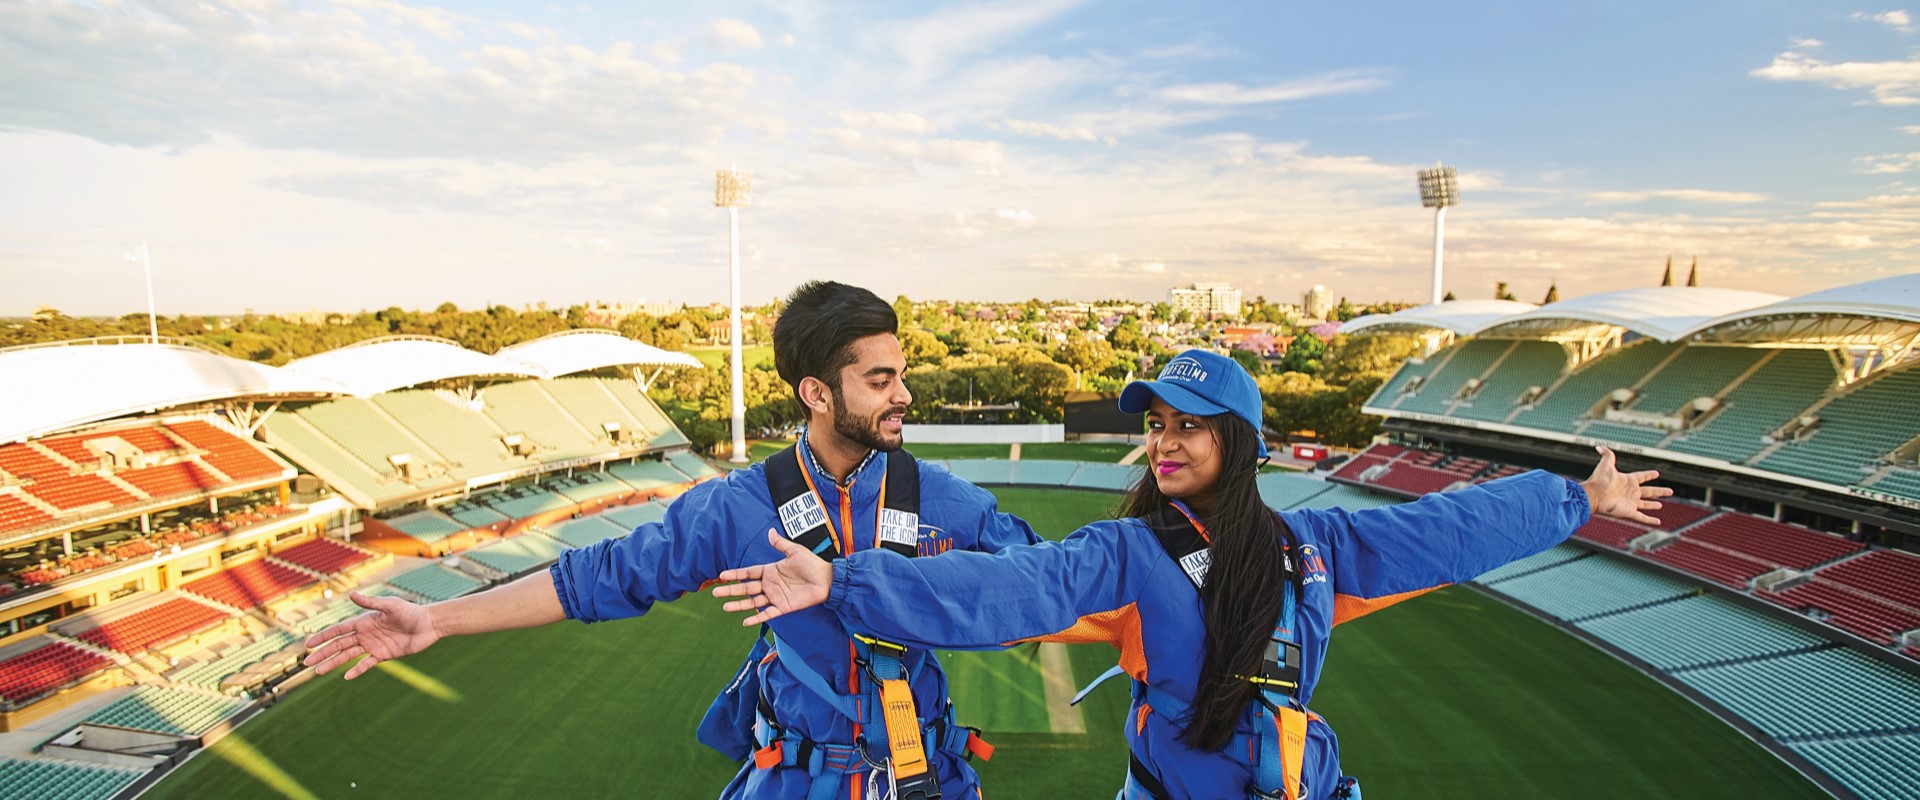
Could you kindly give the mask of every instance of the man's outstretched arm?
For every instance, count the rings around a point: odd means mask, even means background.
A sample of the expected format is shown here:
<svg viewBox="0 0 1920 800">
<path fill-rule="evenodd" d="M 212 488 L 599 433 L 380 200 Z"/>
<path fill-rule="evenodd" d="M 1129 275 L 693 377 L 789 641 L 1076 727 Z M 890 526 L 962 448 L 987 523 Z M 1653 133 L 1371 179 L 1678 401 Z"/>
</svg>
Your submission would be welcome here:
<svg viewBox="0 0 1920 800">
<path fill-rule="evenodd" d="M 352 619 L 327 627 L 305 640 L 309 652 L 304 663 L 322 675 L 363 655 L 368 656 L 349 668 L 344 677 L 350 681 L 383 661 L 418 653 L 446 636 L 527 628 L 553 623 L 566 618 L 550 573 L 544 569 L 501 587 L 425 606 L 394 597 L 374 597 L 352 592 L 350 600 L 368 611 Z"/>
</svg>

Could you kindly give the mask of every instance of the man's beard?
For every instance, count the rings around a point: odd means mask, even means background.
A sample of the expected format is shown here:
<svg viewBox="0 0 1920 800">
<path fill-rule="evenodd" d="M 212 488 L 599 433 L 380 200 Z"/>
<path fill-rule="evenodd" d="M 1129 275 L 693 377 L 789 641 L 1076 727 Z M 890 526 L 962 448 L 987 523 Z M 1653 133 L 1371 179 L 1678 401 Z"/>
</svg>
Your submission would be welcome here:
<svg viewBox="0 0 1920 800">
<path fill-rule="evenodd" d="M 889 442 L 880 431 L 880 418 L 896 412 L 903 412 L 904 408 L 889 408 L 878 416 L 868 419 L 857 419 L 846 406 L 842 395 L 838 392 L 833 392 L 834 417 L 833 426 L 836 433 L 842 437 L 874 450 L 890 452 L 900 449 L 904 442 L 904 437 Z"/>
</svg>

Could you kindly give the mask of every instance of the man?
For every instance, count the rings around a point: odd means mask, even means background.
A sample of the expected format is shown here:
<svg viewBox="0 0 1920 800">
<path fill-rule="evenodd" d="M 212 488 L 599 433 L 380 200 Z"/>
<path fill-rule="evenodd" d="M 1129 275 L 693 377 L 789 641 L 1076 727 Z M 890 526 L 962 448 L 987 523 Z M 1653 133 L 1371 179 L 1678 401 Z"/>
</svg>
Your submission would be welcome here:
<svg viewBox="0 0 1920 800">
<path fill-rule="evenodd" d="M 909 781 L 918 776 L 923 796 L 972 797 L 978 780 L 963 756 L 975 741 L 953 725 L 939 661 L 922 650 L 874 655 L 874 644 L 852 640 L 830 612 L 815 608 L 771 624 L 778 655 L 752 661 L 744 674 L 758 679 L 758 752 L 721 794 L 728 798 L 862 798 L 870 785 L 882 792 L 901 778 L 869 766 L 890 764 Z M 765 532 L 777 528 L 805 543 L 799 524 L 784 526 L 768 484 L 785 484 L 763 463 L 695 487 L 674 501 L 662 522 L 643 525 L 625 537 L 566 552 L 550 570 L 483 593 L 425 606 L 395 598 L 351 597 L 370 612 L 311 636 L 306 662 L 323 674 L 360 657 L 344 674 L 350 681 L 380 662 L 419 652 L 445 636 L 524 628 L 575 618 L 588 623 L 643 615 L 652 605 L 697 590 L 726 570 L 779 559 Z M 809 424 L 789 460 L 824 518 L 823 557 L 903 544 L 897 516 L 882 518 L 902 500 L 882 497 L 896 481 L 886 467 L 902 445 L 902 420 L 912 397 L 902 381 L 905 368 L 893 308 L 869 291 L 832 282 L 811 282 L 795 289 L 774 329 L 775 366 L 807 410 Z M 931 554 L 957 548 L 990 551 L 1040 541 L 1024 521 L 996 512 L 994 496 L 934 465 L 918 465 L 917 525 L 905 531 L 906 547 Z M 911 722 L 875 730 L 875 689 L 897 673 L 901 678 L 887 686 L 911 693 Z M 924 754 L 901 749 L 923 740 Z"/>
</svg>

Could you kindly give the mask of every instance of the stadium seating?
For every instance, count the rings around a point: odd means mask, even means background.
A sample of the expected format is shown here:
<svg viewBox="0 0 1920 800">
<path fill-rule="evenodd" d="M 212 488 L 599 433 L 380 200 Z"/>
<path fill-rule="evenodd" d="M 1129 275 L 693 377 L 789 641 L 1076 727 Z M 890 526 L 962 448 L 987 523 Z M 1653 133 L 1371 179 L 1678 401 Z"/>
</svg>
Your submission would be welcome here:
<svg viewBox="0 0 1920 800">
<path fill-rule="evenodd" d="M 1442 490 L 1453 484 L 1471 478 L 1454 473 L 1415 465 L 1400 461 L 1389 466 L 1387 472 L 1373 480 L 1373 485 L 1413 497 Z"/>
<path fill-rule="evenodd" d="M 660 408 L 642 393 L 633 381 L 616 379 L 602 379 L 602 384 L 644 427 L 651 436 L 647 446 L 657 449 L 686 445 L 690 441 L 671 422 Z"/>
<path fill-rule="evenodd" d="M 323 477 L 343 488 L 351 489 L 377 502 L 409 493 L 413 488 L 401 482 L 383 480 L 383 476 L 391 476 L 391 468 L 382 461 L 383 468 L 367 464 L 297 414 L 280 413 L 268 418 L 265 425 L 270 440 L 275 446 L 296 454 L 309 469 L 318 469 Z"/>
<path fill-rule="evenodd" d="M 1898 368 L 1873 377 L 1849 389 L 1812 413 L 1820 419 L 1820 424 L 1805 440 L 1788 442 L 1758 463 L 1758 467 L 1842 485 L 1856 484 L 1878 467 L 1877 460 L 1901 445 L 1920 436 L 1920 414 L 1913 413 L 1915 397 L 1920 397 L 1920 368 Z"/>
<path fill-rule="evenodd" d="M 310 635 L 328 626 L 360 614 L 362 609 L 343 593 L 330 600 L 323 601 L 317 607 L 307 606 L 287 614 L 281 614 L 280 619 L 292 625 L 303 634 Z M 369 589 L 361 589 L 362 593 L 367 593 Z"/>
<path fill-rule="evenodd" d="M 484 582 L 461 573 L 433 564 L 428 565 L 388 578 L 386 584 L 431 601 L 441 601 L 464 595 L 484 587 Z"/>
<path fill-rule="evenodd" d="M 22 479 L 31 478 L 36 479 L 68 474 L 69 469 L 25 443 L 0 446 L 0 470 Z"/>
<path fill-rule="evenodd" d="M 19 760 L 15 759 L 0 759 L 0 797 L 27 800 L 108 800 L 147 772 L 144 768 L 112 767 L 46 759 Z"/>
<path fill-rule="evenodd" d="M 1718 510 L 1684 501 L 1668 498 L 1663 501 L 1662 508 L 1648 514 L 1661 521 L 1654 528 L 1666 531 L 1676 531 L 1715 514 Z"/>
<path fill-rule="evenodd" d="M 542 513 L 573 508 L 576 504 L 562 495 L 541 488 L 530 486 L 517 486 L 475 497 L 509 519 L 525 519 Z"/>
<path fill-rule="evenodd" d="M 1785 623 L 1747 610 L 1731 601 L 1715 596 L 1698 596 L 1581 622 L 1578 627 L 1663 670 L 1713 665 L 1822 645 L 1826 640 Z"/>
<path fill-rule="evenodd" d="M 463 558 L 508 575 L 515 575 L 526 572 L 556 560 L 566 547 L 557 541 L 537 534 L 525 534 L 463 553 Z"/>
<path fill-rule="evenodd" d="M 721 475 L 721 471 L 705 460 L 688 451 L 678 451 L 666 455 L 666 461 L 679 471 L 696 481 L 703 480 Z"/>
<path fill-rule="evenodd" d="M 194 462 L 180 462 L 117 473 L 117 476 L 138 488 L 152 498 L 162 498 L 188 494 L 201 493 L 218 488 L 226 482 Z"/>
<path fill-rule="evenodd" d="M 180 445 L 156 427 L 150 426 L 40 439 L 39 444 L 84 467 L 92 467 L 101 463 L 101 458 L 93 453 L 86 445 L 87 441 L 119 438 L 145 453 L 165 453 L 180 449 Z"/>
<path fill-rule="evenodd" d="M 686 483 L 689 478 L 663 461 L 644 460 L 610 465 L 608 471 L 635 489 L 641 491 L 649 491 L 666 486 Z"/>
<path fill-rule="evenodd" d="M 1262 501 L 1270 507 L 1278 509 L 1292 508 L 1339 485 L 1337 484 L 1293 474 L 1275 472 L 1259 474 L 1256 478 L 1256 485 Z M 1082 470 L 1094 465 L 1082 464 Z"/>
<path fill-rule="evenodd" d="M 200 736 L 247 705 L 245 700 L 157 686 L 137 686 L 133 692 L 86 717 L 82 722 L 188 737 Z"/>
<path fill-rule="evenodd" d="M 501 442 L 503 432 L 485 415 L 461 406 L 431 390 L 403 390 L 379 395 L 372 400 L 451 462 L 453 476 L 463 479 L 528 465 L 527 459 L 512 455 Z"/>
<path fill-rule="evenodd" d="M 420 541 L 429 544 L 434 544 L 470 528 L 480 526 L 463 523 L 436 511 L 426 511 L 384 521 L 387 525 Z M 504 518 L 489 510 L 487 524 Z"/>
<path fill-rule="evenodd" d="M 601 439 L 605 440 L 604 423 L 617 422 L 626 430 L 644 438 L 650 427 L 642 422 L 616 398 L 601 379 L 589 377 L 576 377 L 542 381 L 541 384 L 566 412 Z"/>
<path fill-rule="evenodd" d="M 31 527 L 51 520 L 53 517 L 30 503 L 8 494 L 0 494 L 0 532 Z"/>
<path fill-rule="evenodd" d="M 1647 529 L 1611 518 L 1595 516 L 1572 534 L 1577 538 L 1618 550 L 1626 550 L 1630 542 L 1646 533 Z"/>
<path fill-rule="evenodd" d="M 542 533 L 557 540 L 568 547 L 575 548 L 586 547 L 606 539 L 623 536 L 630 532 L 631 528 L 614 521 L 602 514 L 559 523 L 543 528 Z"/>
<path fill-rule="evenodd" d="M 1665 449 L 1722 459 L 1732 463 L 1744 463 L 1767 446 L 1766 438 L 1810 406 L 1835 383 L 1836 375 L 1831 355 L 1825 350 L 1790 349 L 1778 351 L 1765 365 L 1723 398 L 1724 408 L 1703 426 L 1683 434 L 1664 445 Z"/>
<path fill-rule="evenodd" d="M 541 450 L 535 456 L 541 460 L 554 460 L 606 452 L 613 448 L 605 442 L 603 431 L 589 431 L 573 418 L 548 394 L 539 381 L 517 381 L 490 386 L 482 392 L 487 413 L 505 432 L 525 435 Z"/>
<path fill-rule="evenodd" d="M 1471 400 L 1461 403 L 1452 410 L 1451 416 L 1495 422 L 1502 421 L 1513 412 L 1521 395 L 1533 386 L 1549 387 L 1566 368 L 1567 352 L 1560 344 L 1549 342 L 1521 341 L 1486 379 Z"/>
<path fill-rule="evenodd" d="M 156 605 L 72 635 L 76 639 L 101 647 L 124 653 L 136 653 L 206 629 L 227 619 L 228 614 L 205 604 L 181 597 L 176 597 Z"/>
<path fill-rule="evenodd" d="M 1683 535 L 1684 539 L 1712 544 L 1725 550 L 1745 555 L 1763 563 L 1804 570 L 1861 550 L 1864 545 L 1813 531 L 1744 514 L 1723 514 L 1688 528 Z"/>
<path fill-rule="evenodd" d="M 1699 592 L 1683 583 L 1623 564 L 1606 557 L 1592 557 L 1572 561 L 1528 574 L 1488 584 L 1497 591 L 1544 612 L 1569 621 L 1576 621 Z"/>
<path fill-rule="evenodd" d="M 623 533 L 648 523 L 661 521 L 665 516 L 667 504 L 659 501 L 654 501 L 643 504 L 622 507 L 606 511 L 600 516 L 618 525 L 623 529 Z"/>
<path fill-rule="evenodd" d="M 331 575 L 350 568 L 373 557 L 370 553 L 322 538 L 317 538 L 287 549 L 272 553 L 272 558 L 292 564 L 325 575 Z"/>
<path fill-rule="evenodd" d="M 1773 565 L 1683 538 L 1670 540 L 1656 549 L 1638 552 L 1637 555 L 1666 564 L 1726 586 L 1741 589 L 1748 588 L 1753 579 L 1774 569 Z"/>
<path fill-rule="evenodd" d="M 1904 631 L 1920 630 L 1920 614 L 1825 580 L 1817 575 L 1814 579 L 1777 593 L 1757 592 L 1757 596 L 1796 610 L 1815 609 L 1825 613 L 1829 624 L 1879 644 L 1890 645 L 1895 643 L 1895 637 Z"/>
<path fill-rule="evenodd" d="M 1870 486 L 1872 490 L 1916 500 L 1920 500 L 1920 470 L 1906 469 L 1897 469 Z"/>
<path fill-rule="evenodd" d="M 370 401 L 358 398 L 345 398 L 307 406 L 294 413 L 353 455 L 368 468 L 382 476 L 395 473 L 388 457 L 401 453 L 408 453 L 417 461 L 423 463 L 444 463 L 446 459 L 437 452 L 429 451 L 410 439 L 404 430 L 398 427 Z"/>
<path fill-rule="evenodd" d="M 39 480 L 25 488 L 36 498 L 65 511 L 100 505 L 111 505 L 134 501 L 134 497 L 101 477 L 91 474 L 61 475 Z"/>
<path fill-rule="evenodd" d="M 86 678 L 113 664 L 110 660 L 98 654 L 58 642 L 51 642 L 0 661 L 0 698 L 16 706 Z"/>
<path fill-rule="evenodd" d="M 576 503 L 583 503 L 600 498 L 632 492 L 632 487 L 610 474 L 597 472 L 579 472 L 563 478 L 549 479 L 542 484 Z"/>
<path fill-rule="evenodd" d="M 203 461 L 235 481 L 247 481 L 282 474 L 287 469 L 263 453 L 255 445 L 202 421 L 186 421 L 167 425 L 170 431 L 193 446 L 204 451 L 200 456 Z"/>
<path fill-rule="evenodd" d="M 1822 741 L 1818 740 L 1788 743 L 1790 748 L 1839 780 L 1863 798 L 1912 798 L 1920 784 L 1920 732 Z"/>
<path fill-rule="evenodd" d="M 1485 584 L 1493 583 L 1586 557 L 1590 557 L 1590 553 L 1580 548 L 1564 544 L 1555 546 L 1544 551 L 1505 564 L 1477 577 L 1475 581 Z"/>
<path fill-rule="evenodd" d="M 223 682 L 257 664 L 270 659 L 275 661 L 275 666 L 290 665 L 297 657 L 294 651 L 298 649 L 304 653 L 300 638 L 290 633 L 275 629 L 262 634 L 250 642 L 226 652 L 211 660 L 178 668 L 168 673 L 167 677 L 174 682 L 211 691 L 221 691 Z"/>
<path fill-rule="evenodd" d="M 493 509 L 476 497 L 456 501 L 439 507 L 439 511 L 449 518 L 466 527 L 474 528 L 488 526 L 511 518 Z"/>
<path fill-rule="evenodd" d="M 247 609 L 268 603 L 315 582 L 311 576 L 266 560 L 256 560 L 186 583 L 180 587 L 186 591 L 234 608 Z"/>
<path fill-rule="evenodd" d="M 1738 663 L 1673 671 L 1676 678 L 1754 723 L 1762 731 L 1777 738 L 1817 736 L 1846 733 L 1909 732 L 1914 725 L 1914 709 L 1920 708 L 1920 679 L 1840 646 Z"/>
<path fill-rule="evenodd" d="M 991 459 L 956 459 L 946 463 L 953 474 L 968 482 L 981 485 L 1011 485 L 1013 481 L 1013 462 L 1005 460 Z"/>
<path fill-rule="evenodd" d="M 1915 610 L 1920 610 L 1920 556 L 1894 551 L 1883 550 L 1866 554 L 1821 570 L 1817 574 L 1820 579 L 1843 585 L 1866 592 Z"/>
<path fill-rule="evenodd" d="M 1513 424 L 1570 434 L 1583 415 L 1613 390 L 1632 386 L 1653 371 L 1673 350 L 1675 346 L 1642 338 L 1614 352 L 1603 355 L 1584 364 L 1530 407 L 1524 409 L 1511 420 Z"/>
<path fill-rule="evenodd" d="M 1330 476 L 1354 482 L 1362 482 L 1360 476 L 1370 468 L 1389 462 L 1389 458 L 1373 455 L 1380 448 L 1376 447 L 1353 457 L 1336 469 Z"/>
<path fill-rule="evenodd" d="M 1466 382 L 1479 377 L 1514 346 L 1515 342 L 1504 340 L 1471 340 L 1456 346 L 1451 356 L 1432 373 L 1426 379 L 1416 392 L 1399 400 L 1395 407 L 1401 410 L 1439 415 L 1445 413 L 1455 400 L 1455 395 Z"/>
</svg>

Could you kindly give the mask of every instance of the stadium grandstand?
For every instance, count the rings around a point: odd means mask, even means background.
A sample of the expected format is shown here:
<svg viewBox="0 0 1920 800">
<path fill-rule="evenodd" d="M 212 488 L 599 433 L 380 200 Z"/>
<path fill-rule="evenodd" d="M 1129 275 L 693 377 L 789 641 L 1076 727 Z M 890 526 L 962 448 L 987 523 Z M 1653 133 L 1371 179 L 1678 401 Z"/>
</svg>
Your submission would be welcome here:
<svg viewBox="0 0 1920 800">
<path fill-rule="evenodd" d="M 1620 452 L 1624 469 L 1658 468 L 1677 494 L 1652 526 L 1596 519 L 1570 543 L 1482 578 L 1489 590 L 1590 636 L 1776 747 L 1862 797 L 1913 796 L 1912 741 L 1920 722 L 1920 531 L 1920 358 L 1920 275 L 1907 275 L 1786 298 L 1736 290 L 1672 287 L 1622 290 L 1494 316 L 1450 303 L 1355 319 L 1345 332 L 1417 335 L 1427 346 L 1371 396 L 1364 411 L 1384 417 L 1385 438 L 1337 466 L 1328 480 L 1402 498 L 1457 489 L 1537 466 L 1577 475 L 1597 444 Z M 1767 686 L 1802 686 L 1810 698 L 1780 704 Z"/>
<path fill-rule="evenodd" d="M 0 374 L 34 390 L 0 396 L 0 733 L 55 723 L 67 732 L 35 749 L 42 757 L 0 760 L 0 796 L 46 796 L 55 780 L 67 797 L 104 798 L 140 790 L 144 775 L 223 735 L 282 688 L 300 683 L 303 636 L 358 612 L 344 592 L 357 589 L 427 601 L 466 594 L 568 548 L 626 533 L 606 519 L 651 515 L 660 503 L 719 471 L 687 451 L 688 441 L 645 392 L 662 370 L 700 362 L 604 331 L 576 329 L 483 355 L 438 338 L 396 337 L 364 342 L 275 367 L 234 359 L 181 341 L 114 338 L 0 349 Z M 542 535 L 542 526 L 603 509 L 592 534 L 582 524 Z M 17 747 L 3 746 L 0 756 L 25 756 Z"/>
</svg>

